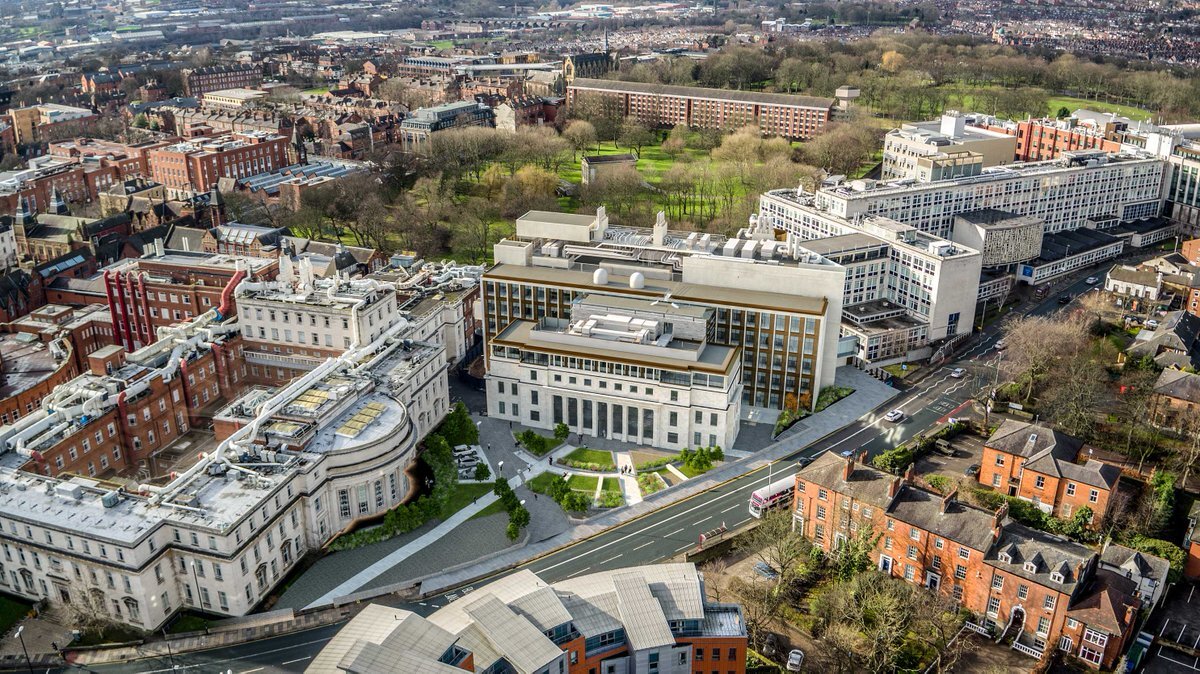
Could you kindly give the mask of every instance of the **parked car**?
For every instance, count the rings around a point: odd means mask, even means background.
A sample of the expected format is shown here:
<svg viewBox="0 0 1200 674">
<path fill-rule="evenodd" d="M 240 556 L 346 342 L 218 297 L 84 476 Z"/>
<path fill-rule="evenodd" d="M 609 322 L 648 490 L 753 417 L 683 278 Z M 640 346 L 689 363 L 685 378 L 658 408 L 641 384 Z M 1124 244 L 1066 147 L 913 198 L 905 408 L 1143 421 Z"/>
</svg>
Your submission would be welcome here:
<svg viewBox="0 0 1200 674">
<path fill-rule="evenodd" d="M 810 457 L 800 457 L 796 462 L 797 468 L 803 468 L 809 465 L 814 460 Z"/>
<path fill-rule="evenodd" d="M 902 410 L 898 409 L 893 409 L 884 416 L 884 420 L 890 422 L 894 423 L 899 422 L 904 419 L 905 416 Z"/>
<path fill-rule="evenodd" d="M 1001 339 L 996 341 L 994 345 L 995 350 L 1002 351 L 1007 348 L 1007 344 L 1006 344 L 1005 340 Z"/>
<path fill-rule="evenodd" d="M 787 671 L 798 672 L 802 670 L 805 655 L 801 649 L 792 649 L 789 653 L 786 665 Z"/>
<path fill-rule="evenodd" d="M 1156 330 L 1159 326 L 1159 322 L 1154 319 L 1148 319 L 1142 324 L 1145 329 Z"/>
<path fill-rule="evenodd" d="M 978 475 L 980 471 L 980 464 L 971 464 L 965 471 L 965 475 L 969 477 L 974 477 Z"/>
<path fill-rule="evenodd" d="M 1096 285 L 1099 281 L 1098 277 L 1090 276 L 1085 281 L 1087 285 Z"/>
<path fill-rule="evenodd" d="M 1068 294 L 1063 294 L 1058 299 L 1058 304 L 1063 305 L 1070 303 L 1072 299 L 1072 296 Z"/>
<path fill-rule="evenodd" d="M 965 369 L 961 368 L 954 368 L 950 375 L 952 378 L 959 379 L 965 377 Z"/>
<path fill-rule="evenodd" d="M 456 459 L 456 461 L 459 467 L 472 467 L 479 463 L 479 458 L 472 456 L 470 457 L 460 457 Z"/>
<path fill-rule="evenodd" d="M 765 640 L 763 656 L 764 655 L 770 658 L 775 657 L 779 650 L 779 635 L 773 632 L 769 632 Z"/>
<path fill-rule="evenodd" d="M 956 453 L 950 442 L 942 438 L 940 438 L 935 441 L 935 451 L 947 457 L 954 457 Z"/>
</svg>

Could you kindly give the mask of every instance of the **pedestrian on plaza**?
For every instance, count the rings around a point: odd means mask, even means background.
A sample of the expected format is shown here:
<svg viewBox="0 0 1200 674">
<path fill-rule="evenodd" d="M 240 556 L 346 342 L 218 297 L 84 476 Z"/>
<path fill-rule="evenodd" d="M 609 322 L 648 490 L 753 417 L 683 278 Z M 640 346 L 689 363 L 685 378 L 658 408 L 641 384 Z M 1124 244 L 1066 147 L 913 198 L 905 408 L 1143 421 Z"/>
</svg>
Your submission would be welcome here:
<svg viewBox="0 0 1200 674">
<path fill-rule="evenodd" d="M 488 451 L 490 452 L 492 448 L 490 443 L 488 443 L 487 446 Z"/>
</svg>

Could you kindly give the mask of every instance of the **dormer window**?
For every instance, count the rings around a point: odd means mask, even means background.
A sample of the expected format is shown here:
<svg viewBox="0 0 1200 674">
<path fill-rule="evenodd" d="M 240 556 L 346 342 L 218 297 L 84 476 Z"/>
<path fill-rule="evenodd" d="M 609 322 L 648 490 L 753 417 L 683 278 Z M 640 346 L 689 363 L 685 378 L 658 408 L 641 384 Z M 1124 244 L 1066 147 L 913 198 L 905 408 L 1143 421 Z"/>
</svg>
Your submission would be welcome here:
<svg viewBox="0 0 1200 674">
<path fill-rule="evenodd" d="M 1032 562 L 1027 562 L 1023 565 L 1025 570 L 1031 573 L 1036 573 L 1037 569 L 1036 565 Z"/>
<path fill-rule="evenodd" d="M 999 554 L 999 561 L 1006 563 L 1011 563 L 1012 561 L 1011 556 L 1007 553 L 1003 552 Z"/>
<path fill-rule="evenodd" d="M 1053 572 L 1050 576 L 1051 581 L 1057 583 L 1064 583 L 1064 577 L 1061 573 Z"/>
</svg>

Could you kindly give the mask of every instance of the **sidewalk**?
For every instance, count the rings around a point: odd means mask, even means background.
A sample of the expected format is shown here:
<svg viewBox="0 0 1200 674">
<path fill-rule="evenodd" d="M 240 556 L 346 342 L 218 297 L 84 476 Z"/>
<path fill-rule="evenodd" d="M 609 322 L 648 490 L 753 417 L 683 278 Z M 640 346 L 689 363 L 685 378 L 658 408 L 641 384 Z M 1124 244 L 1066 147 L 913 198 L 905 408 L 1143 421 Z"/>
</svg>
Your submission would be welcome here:
<svg viewBox="0 0 1200 674">
<path fill-rule="evenodd" d="M 333 599 L 353 593 L 396 566 L 409 557 L 421 551 L 498 500 L 495 494 L 490 492 L 475 502 L 466 506 L 421 536 L 378 560 L 328 591 L 304 608 L 313 608 L 331 603 Z M 526 481 L 547 470 L 547 465 L 540 462 L 533 467 L 525 468 L 514 477 L 508 478 L 509 484 L 515 489 Z"/>
</svg>

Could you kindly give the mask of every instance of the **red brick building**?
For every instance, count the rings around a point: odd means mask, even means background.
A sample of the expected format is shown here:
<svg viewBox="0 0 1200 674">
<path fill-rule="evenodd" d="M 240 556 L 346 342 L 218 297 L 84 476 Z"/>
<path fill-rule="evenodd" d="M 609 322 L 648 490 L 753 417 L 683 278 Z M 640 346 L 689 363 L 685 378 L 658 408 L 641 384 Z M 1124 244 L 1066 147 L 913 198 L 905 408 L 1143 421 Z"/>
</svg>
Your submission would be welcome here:
<svg viewBox="0 0 1200 674">
<path fill-rule="evenodd" d="M 274 171 L 288 165 L 288 139 L 283 136 L 259 132 L 239 132 L 216 137 L 196 139 L 149 150 L 148 161 L 151 179 L 164 185 L 170 194 L 191 196 L 212 190 L 221 178 L 237 179 Z"/>
<path fill-rule="evenodd" d="M 169 326 L 192 318 L 220 305 L 223 297 L 228 294 L 232 303 L 232 283 L 240 268 L 247 270 L 250 278 L 257 280 L 272 280 L 278 272 L 278 261 L 258 258 L 238 258 L 200 253 L 170 252 L 141 258 L 124 260 L 104 270 L 103 275 L 106 298 L 111 311 L 115 343 L 132 350 L 157 341 L 156 328 Z"/>
<path fill-rule="evenodd" d="M 1107 152 L 1119 152 L 1121 147 L 1120 134 L 1125 128 L 1123 124 L 1114 122 L 1099 128 L 1075 124 L 1068 120 L 1044 119 L 1031 119 L 1017 122 L 1014 127 L 1011 123 L 1005 125 L 985 124 L 981 128 L 1017 136 L 1016 160 L 1025 162 L 1057 159 L 1064 152 L 1086 150 L 1101 150 Z"/>
<path fill-rule="evenodd" d="M 190 97 L 197 97 L 207 92 L 236 88 L 255 88 L 262 84 L 263 74 L 261 66 L 250 64 L 237 64 L 239 65 L 217 66 L 183 70 L 181 74 L 186 95 Z"/>
<path fill-rule="evenodd" d="M 752 92 L 657 84 L 575 78 L 567 88 L 567 107 L 582 97 L 596 96 L 615 107 L 622 117 L 631 117 L 650 128 L 668 128 L 679 124 L 698 129 L 734 130 L 747 126 L 757 126 L 763 134 L 794 139 L 809 139 L 821 133 L 829 122 L 835 99 L 785 94 Z"/>
<path fill-rule="evenodd" d="M 985 443 L 978 481 L 1001 493 L 1031 502 L 1048 514 L 1067 519 L 1085 505 L 1093 511 L 1092 526 L 1099 526 L 1107 515 L 1120 472 L 1116 467 L 1085 457 L 1082 441 L 1044 426 L 1007 419 Z"/>
<path fill-rule="evenodd" d="M 1132 639 L 1139 604 L 1135 582 L 1098 568 L 1098 555 L 1089 548 L 1008 520 L 1005 507 L 994 513 L 957 501 L 955 492 L 942 496 L 915 485 L 912 476 L 894 476 L 828 452 L 797 473 L 793 507 L 796 529 L 832 556 L 844 540 L 864 534 L 876 539 L 870 556 L 881 571 L 951 597 L 977 616 L 980 625 L 995 633 L 1015 637 L 1014 648 L 1037 658 L 1047 648 L 1057 648 L 1097 668 L 1110 669 Z"/>
</svg>

